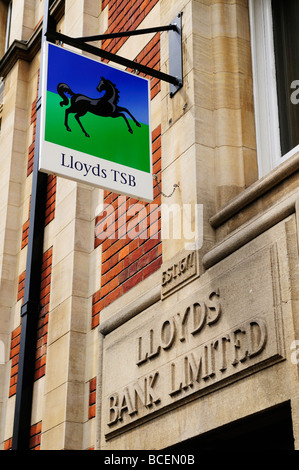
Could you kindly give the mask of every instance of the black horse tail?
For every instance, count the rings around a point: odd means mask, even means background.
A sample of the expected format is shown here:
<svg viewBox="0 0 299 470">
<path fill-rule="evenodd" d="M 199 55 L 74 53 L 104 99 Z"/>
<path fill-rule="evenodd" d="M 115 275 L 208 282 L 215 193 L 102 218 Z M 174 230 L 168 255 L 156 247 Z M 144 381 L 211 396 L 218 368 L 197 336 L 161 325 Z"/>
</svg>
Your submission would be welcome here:
<svg viewBox="0 0 299 470">
<path fill-rule="evenodd" d="M 57 91 L 59 95 L 63 98 L 63 101 L 60 102 L 60 106 L 68 105 L 69 101 L 70 100 L 66 97 L 65 93 L 67 93 L 72 96 L 75 94 L 73 92 L 67 84 L 63 83 L 59 83 L 57 86 Z"/>
</svg>

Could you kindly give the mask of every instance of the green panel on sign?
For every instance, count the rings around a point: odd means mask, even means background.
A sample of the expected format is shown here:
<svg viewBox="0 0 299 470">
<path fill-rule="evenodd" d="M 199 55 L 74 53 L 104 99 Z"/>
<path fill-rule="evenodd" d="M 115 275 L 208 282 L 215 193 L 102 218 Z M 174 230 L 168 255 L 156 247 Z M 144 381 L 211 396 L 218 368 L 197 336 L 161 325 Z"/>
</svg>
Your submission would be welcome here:
<svg viewBox="0 0 299 470">
<path fill-rule="evenodd" d="M 139 128 L 131 119 L 127 119 L 133 131 L 132 135 L 128 130 L 125 120 L 120 117 L 116 118 L 98 116 L 90 113 L 87 113 L 80 119 L 90 137 L 85 136 L 73 114 L 70 114 L 68 118 L 68 124 L 71 131 L 68 132 L 64 124 L 65 116 L 65 107 L 60 106 L 61 98 L 58 94 L 47 91 L 45 135 L 45 140 L 65 147 L 85 153 L 133 168 L 145 172 L 150 173 L 150 163 L 148 157 L 150 150 L 150 135 L 149 126 L 141 123 Z"/>
</svg>

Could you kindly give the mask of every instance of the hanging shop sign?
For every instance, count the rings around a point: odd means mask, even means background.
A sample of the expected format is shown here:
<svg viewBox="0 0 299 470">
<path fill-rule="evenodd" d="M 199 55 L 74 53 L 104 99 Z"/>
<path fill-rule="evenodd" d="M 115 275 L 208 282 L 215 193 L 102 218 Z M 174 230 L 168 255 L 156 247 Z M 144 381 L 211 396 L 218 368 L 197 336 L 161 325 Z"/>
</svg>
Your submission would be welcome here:
<svg viewBox="0 0 299 470">
<path fill-rule="evenodd" d="M 41 135 L 39 165 L 40 171 L 57 175 L 146 201 L 153 200 L 153 187 L 150 118 L 149 80 L 75 53 L 50 43 L 46 43 L 44 61 L 42 102 Z"/>
</svg>

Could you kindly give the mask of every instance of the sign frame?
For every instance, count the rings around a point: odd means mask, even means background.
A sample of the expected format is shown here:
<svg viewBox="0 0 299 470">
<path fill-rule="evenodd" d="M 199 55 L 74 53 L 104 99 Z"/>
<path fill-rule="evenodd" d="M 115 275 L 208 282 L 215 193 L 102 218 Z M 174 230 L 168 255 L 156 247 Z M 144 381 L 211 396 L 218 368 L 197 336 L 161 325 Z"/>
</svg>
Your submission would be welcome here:
<svg viewBox="0 0 299 470">
<path fill-rule="evenodd" d="M 40 147 L 39 160 L 39 171 L 59 176 L 148 202 L 153 201 L 153 173 L 152 162 L 150 80 L 141 77 L 70 50 L 45 41 L 44 54 L 43 60 Z M 109 136 L 113 135 L 113 125 L 119 132 L 128 147 L 122 146 L 119 139 L 112 139 L 112 146 L 111 155 L 96 155 L 84 151 L 85 147 L 99 150 L 102 142 L 94 137 L 97 130 L 93 128 L 94 147 L 91 146 L 91 139 L 78 114 L 73 111 L 65 113 L 70 107 L 71 99 L 79 96 L 94 103 L 97 99 L 89 98 L 90 94 L 83 92 L 91 88 L 91 80 L 98 96 L 97 101 L 103 99 L 108 92 L 108 83 L 113 84 L 118 94 L 112 105 L 119 108 L 119 116 L 101 116 L 94 113 L 85 112 L 84 117 L 89 115 L 89 121 L 105 124 Z M 80 79 L 75 77 L 74 89 L 61 79 L 62 72 L 52 71 L 50 61 L 57 55 L 60 59 L 65 71 L 70 71 L 61 58 L 66 57 L 72 63 L 78 63 L 99 72 L 97 76 L 83 83 L 82 93 L 78 93 L 78 86 Z M 134 88 L 128 88 L 128 96 L 133 97 L 133 91 L 139 90 L 139 97 L 147 99 L 146 105 L 140 104 L 135 97 L 136 104 L 144 122 L 139 123 L 138 119 L 134 117 L 134 107 L 121 106 L 125 88 L 129 83 L 134 83 Z M 124 79 L 124 84 L 120 93 L 113 81 L 105 77 Z M 66 85 L 70 88 L 61 86 L 55 97 L 53 86 L 53 79 L 57 74 L 58 85 Z M 55 119 L 49 120 L 52 97 L 57 106 L 54 114 L 52 105 L 52 115 Z M 144 151 L 143 160 L 137 160 L 138 152 Z M 129 149 L 130 141 L 136 154 L 130 155 Z M 59 113 L 60 127 L 56 125 Z M 124 158 L 130 160 L 129 165 L 125 163 Z M 64 132 L 66 143 L 61 139 Z M 103 134 L 99 136 L 104 143 Z M 83 73 L 82 68 L 80 76 L 87 75 Z M 136 136 L 140 130 L 141 137 Z M 106 82 L 100 85 L 103 78 Z M 124 103 L 129 101 L 125 96 Z M 126 157 L 122 153 L 127 153 Z"/>
</svg>

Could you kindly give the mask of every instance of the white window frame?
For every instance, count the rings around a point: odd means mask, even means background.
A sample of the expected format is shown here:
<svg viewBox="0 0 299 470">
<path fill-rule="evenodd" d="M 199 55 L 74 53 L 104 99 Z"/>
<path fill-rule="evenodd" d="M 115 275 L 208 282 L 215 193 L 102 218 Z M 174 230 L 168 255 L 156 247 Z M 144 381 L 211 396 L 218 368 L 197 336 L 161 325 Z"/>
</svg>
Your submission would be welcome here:
<svg viewBox="0 0 299 470">
<path fill-rule="evenodd" d="M 11 0 L 8 5 L 7 14 L 6 28 L 5 43 L 4 51 L 6 52 L 9 47 L 10 43 L 10 36 L 11 26 L 12 8 L 12 0 Z"/>
<path fill-rule="evenodd" d="M 256 130 L 257 152 L 259 177 L 262 177 L 299 150 L 299 145 L 283 156 L 281 154 L 279 123 L 278 105 L 274 48 L 272 10 L 271 0 L 249 0 L 249 11 L 250 17 L 251 39 L 252 66 Z"/>
</svg>

